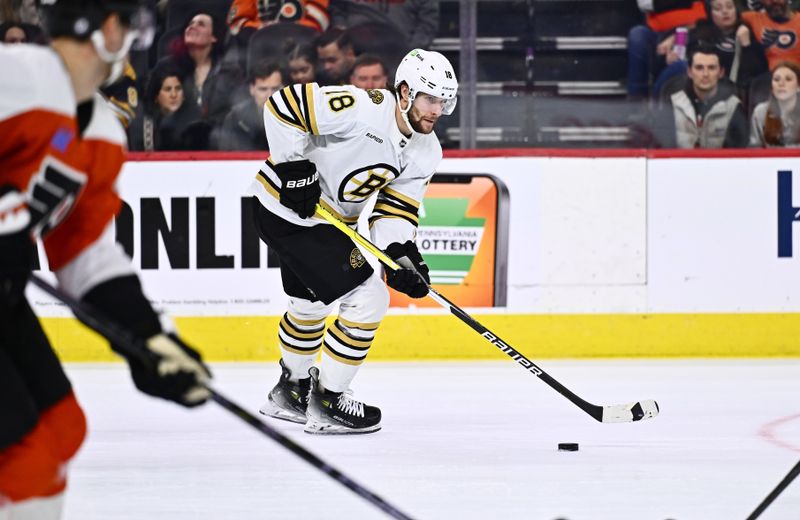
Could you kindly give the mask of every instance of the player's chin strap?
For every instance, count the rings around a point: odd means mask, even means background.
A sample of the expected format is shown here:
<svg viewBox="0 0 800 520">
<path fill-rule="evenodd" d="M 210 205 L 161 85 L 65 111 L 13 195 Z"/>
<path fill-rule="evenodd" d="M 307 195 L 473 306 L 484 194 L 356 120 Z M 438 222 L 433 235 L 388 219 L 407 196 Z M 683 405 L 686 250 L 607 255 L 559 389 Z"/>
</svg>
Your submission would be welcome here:
<svg viewBox="0 0 800 520">
<path fill-rule="evenodd" d="M 401 99 L 399 91 L 395 93 L 398 106 L 403 120 L 407 126 L 412 135 L 413 136 L 419 133 L 414 130 L 409 119 L 408 114 L 410 110 L 413 103 L 413 98 L 409 95 L 408 103 L 407 107 L 403 110 L 401 103 Z"/>
<path fill-rule="evenodd" d="M 105 39 L 102 31 L 98 29 L 91 34 L 91 41 L 100 59 L 111 66 L 111 70 L 109 76 L 104 82 L 104 86 L 110 85 L 119 79 L 123 74 L 127 55 L 134 41 L 139 35 L 138 30 L 132 30 L 128 31 L 123 41 L 121 48 L 116 52 L 112 52 L 107 49 Z"/>
</svg>

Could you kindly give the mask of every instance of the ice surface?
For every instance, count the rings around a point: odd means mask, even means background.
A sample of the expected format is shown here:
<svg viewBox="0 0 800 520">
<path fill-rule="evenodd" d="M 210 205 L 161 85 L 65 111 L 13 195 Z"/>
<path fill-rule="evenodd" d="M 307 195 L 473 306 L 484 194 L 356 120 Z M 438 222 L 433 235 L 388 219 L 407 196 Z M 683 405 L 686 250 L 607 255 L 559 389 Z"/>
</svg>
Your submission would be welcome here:
<svg viewBox="0 0 800 520">
<path fill-rule="evenodd" d="M 662 413 L 652 420 L 625 424 L 600 424 L 513 362 L 461 363 L 366 363 L 353 384 L 356 397 L 383 408 L 383 431 L 365 436 L 310 436 L 299 425 L 267 419 L 275 427 L 413 517 L 429 519 L 710 520 L 745 519 L 800 458 L 800 360 L 603 360 L 599 361 L 543 361 L 540 366 L 587 401 L 602 405 L 652 398 L 658 401 Z M 123 365 L 72 365 L 67 369 L 91 422 L 89 438 L 71 467 L 65 518 L 69 520 L 118 519 L 337 519 L 386 518 L 379 510 L 213 403 L 193 412 L 136 393 Z M 252 412 L 256 410 L 280 374 L 277 364 L 215 364 L 216 388 Z M 800 519 L 800 478 L 762 515 L 763 520 Z M 558 452 L 558 442 L 579 442 L 579 452 Z"/>
</svg>

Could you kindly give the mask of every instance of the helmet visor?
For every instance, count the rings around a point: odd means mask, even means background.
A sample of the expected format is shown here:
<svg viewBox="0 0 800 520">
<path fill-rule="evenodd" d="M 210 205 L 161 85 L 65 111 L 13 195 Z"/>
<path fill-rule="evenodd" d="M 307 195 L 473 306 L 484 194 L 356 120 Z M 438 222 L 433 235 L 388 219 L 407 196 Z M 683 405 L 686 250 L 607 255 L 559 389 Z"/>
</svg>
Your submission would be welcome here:
<svg viewBox="0 0 800 520">
<path fill-rule="evenodd" d="M 457 104 L 457 97 L 452 97 L 454 98 L 447 99 L 444 105 L 443 110 L 443 114 L 446 115 L 451 115 L 454 111 Z"/>
<path fill-rule="evenodd" d="M 417 104 L 419 109 L 425 112 L 440 108 L 443 115 L 451 115 L 454 110 L 457 103 L 457 98 L 444 98 L 424 93 L 420 93 L 415 96 L 414 102 Z"/>
</svg>

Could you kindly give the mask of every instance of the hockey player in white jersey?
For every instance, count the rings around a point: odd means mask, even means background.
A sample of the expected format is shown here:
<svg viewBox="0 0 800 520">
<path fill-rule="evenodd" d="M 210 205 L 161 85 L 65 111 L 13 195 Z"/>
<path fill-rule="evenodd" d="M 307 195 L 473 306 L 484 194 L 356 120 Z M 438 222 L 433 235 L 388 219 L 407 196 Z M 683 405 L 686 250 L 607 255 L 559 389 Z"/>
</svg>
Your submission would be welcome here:
<svg viewBox="0 0 800 520">
<path fill-rule="evenodd" d="M 439 117 L 454 112 L 458 84 L 450 61 L 437 52 L 415 49 L 406 55 L 397 69 L 394 90 L 362 90 L 352 86 L 319 87 L 315 84 L 295 85 L 282 89 L 267 101 L 263 117 L 272 155 L 253 182 L 256 227 L 262 239 L 280 256 L 283 287 L 290 300 L 279 327 L 282 375 L 260 411 L 266 415 L 304 424 L 307 433 L 341 434 L 374 432 L 381 428 L 381 410 L 354 399 L 348 389 L 365 358 L 388 307 L 389 295 L 380 272 L 375 272 L 349 238 L 314 213 L 317 202 L 346 223 L 354 225 L 370 199 L 378 197 L 369 219 L 372 240 L 406 269 L 386 273 L 386 285 L 417 299 L 428 293 L 411 266 L 428 280 L 428 270 L 415 244 L 419 208 L 429 182 L 443 155 L 433 128 Z M 337 320 L 325 331 L 325 319 L 339 302 Z M 321 359 L 318 369 L 314 364 L 321 349 Z"/>
</svg>

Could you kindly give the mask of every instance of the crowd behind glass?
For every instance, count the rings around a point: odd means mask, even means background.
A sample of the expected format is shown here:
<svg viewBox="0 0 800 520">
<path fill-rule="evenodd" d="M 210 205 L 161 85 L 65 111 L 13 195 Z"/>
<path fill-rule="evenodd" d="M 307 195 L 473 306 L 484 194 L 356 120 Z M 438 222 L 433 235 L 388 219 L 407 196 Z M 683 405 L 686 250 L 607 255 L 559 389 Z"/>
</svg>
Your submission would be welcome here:
<svg viewBox="0 0 800 520">
<path fill-rule="evenodd" d="M 408 49 L 430 47 L 439 29 L 439 3 L 434 0 L 371 2 L 360 0 L 206 0 L 153 0 L 152 13 L 159 25 L 158 43 L 146 52 L 133 52 L 123 79 L 103 90 L 128 132 L 131 151 L 190 150 L 268 150 L 261 115 L 265 99 L 288 84 L 314 82 L 324 85 L 351 84 L 368 89 L 388 87 L 395 66 Z M 800 74 L 800 20 L 789 0 L 748 0 L 745 6 L 730 0 L 637 0 L 643 20 L 629 29 L 627 41 L 628 67 L 626 86 L 630 109 L 646 113 L 644 130 L 650 137 L 645 144 L 654 147 L 701 148 L 788 147 L 800 145 L 800 107 L 797 102 Z M 0 36 L 5 44 L 43 44 L 46 40 L 40 29 L 32 0 L 2 0 Z"/>
</svg>

